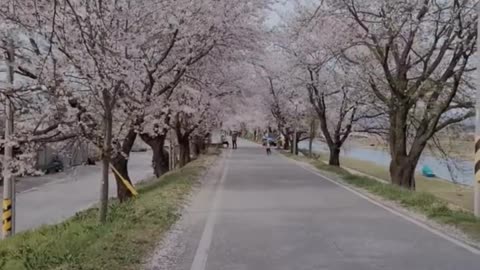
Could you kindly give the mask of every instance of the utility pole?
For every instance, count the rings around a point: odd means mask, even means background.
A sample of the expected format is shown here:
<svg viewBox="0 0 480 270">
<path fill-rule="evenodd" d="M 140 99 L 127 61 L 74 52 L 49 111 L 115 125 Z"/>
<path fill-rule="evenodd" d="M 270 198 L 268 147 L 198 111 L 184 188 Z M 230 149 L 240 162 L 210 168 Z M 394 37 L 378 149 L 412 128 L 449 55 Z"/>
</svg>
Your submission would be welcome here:
<svg viewBox="0 0 480 270">
<path fill-rule="evenodd" d="M 480 50 L 477 50 L 475 54 L 474 60 L 477 65 L 474 78 L 476 79 L 476 103 L 475 140 L 475 148 L 474 181 L 474 212 L 475 216 L 480 217 L 480 70 L 478 65 L 480 65 Z M 477 47 L 480 42 L 480 37 L 477 32 Z M 480 6 L 477 5 L 477 14 L 480 14 Z M 480 21 L 477 21 L 479 27 L 480 27 Z"/>
<path fill-rule="evenodd" d="M 13 159 L 13 150 L 12 139 L 14 123 L 14 108 L 9 96 L 5 96 L 5 113 L 6 117 L 5 122 L 5 132 L 4 136 L 5 140 L 4 149 L 3 174 L 4 184 L 2 210 L 2 234 L 3 238 L 7 238 L 11 236 L 15 233 L 15 179 L 11 170 L 11 163 Z M 8 67 L 8 92 L 13 93 L 14 89 L 15 50 L 13 38 L 8 37 L 7 59 Z"/>
</svg>

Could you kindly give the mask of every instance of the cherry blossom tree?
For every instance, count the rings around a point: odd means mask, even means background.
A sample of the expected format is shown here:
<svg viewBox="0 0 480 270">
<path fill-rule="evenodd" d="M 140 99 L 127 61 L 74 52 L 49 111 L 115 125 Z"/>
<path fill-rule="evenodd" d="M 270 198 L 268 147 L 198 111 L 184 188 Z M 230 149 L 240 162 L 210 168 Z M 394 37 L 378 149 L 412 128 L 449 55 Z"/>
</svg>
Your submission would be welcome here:
<svg viewBox="0 0 480 270">
<path fill-rule="evenodd" d="M 139 45 L 148 37 L 139 35 L 140 26 L 134 23 L 143 10 L 132 6 L 133 2 L 127 1 L 101 1 L 93 3 L 89 1 L 62 1 L 62 6 L 57 8 L 57 18 L 55 22 L 58 28 L 54 42 L 61 54 L 62 63 L 68 71 L 63 74 L 67 82 L 75 90 L 67 93 L 69 105 L 76 110 L 79 127 L 84 137 L 89 139 L 101 149 L 103 172 L 101 196 L 100 219 L 103 223 L 106 219 L 108 198 L 109 172 L 114 151 L 112 145 L 115 130 L 123 127 L 114 127 L 114 123 L 123 123 L 122 119 L 117 118 L 122 115 L 115 114 L 119 107 L 119 101 L 134 83 L 138 75 L 135 71 L 135 55 L 141 49 Z M 122 187 L 124 183 L 118 182 L 117 186 Z"/>
<path fill-rule="evenodd" d="M 43 34 L 34 31 L 35 21 L 32 17 L 24 16 L 22 12 L 17 10 L 20 6 L 20 2 L 14 1 L 5 1 L 0 4 L 0 71 L 1 111 L 5 112 L 6 99 L 10 100 L 14 113 L 14 132 L 10 138 L 4 138 L 2 145 L 2 152 L 6 144 L 13 145 L 16 150 L 12 164 L 2 164 L 2 168 L 6 168 L 16 175 L 32 174 L 37 173 L 36 162 L 37 150 L 47 143 L 52 147 L 58 142 L 77 138 L 76 130 L 72 126 L 73 118 L 69 117 L 68 108 L 62 101 L 62 90 L 57 83 L 59 78 L 51 71 L 51 64 L 48 60 L 51 49 L 46 40 L 47 28 Z M 13 80 L 13 85 L 8 85 L 7 80 Z M 2 114 L 2 121 L 7 117 Z M 30 17 L 30 20 L 19 20 Z"/>
<path fill-rule="evenodd" d="M 309 95 L 309 100 L 313 107 L 319 120 L 320 126 L 324 139 L 330 150 L 329 157 L 329 164 L 335 166 L 340 166 L 340 153 L 342 147 L 352 132 L 361 128 L 361 122 L 367 119 L 371 119 L 376 118 L 382 115 L 383 111 L 377 112 L 368 106 L 376 101 L 373 97 L 366 95 L 361 83 L 355 80 L 356 74 L 346 70 L 337 66 L 333 70 L 321 71 L 307 68 L 311 80 L 305 84 Z"/>
<path fill-rule="evenodd" d="M 227 81 L 235 76 L 232 69 L 222 74 L 213 68 L 208 68 L 224 62 L 234 66 L 257 45 L 256 39 L 261 35 L 262 13 L 269 1 L 241 2 L 226 0 L 134 1 L 130 0 L 110 1 L 64 0 L 44 1 L 26 0 L 7 0 L 0 5 L 1 22 L 14 25 L 24 40 L 26 50 L 25 65 L 17 65 L 16 73 L 29 78 L 28 86 L 21 86 L 36 98 L 44 97 L 51 105 L 23 98 L 25 104 L 31 103 L 40 113 L 36 115 L 27 110 L 28 106 L 21 105 L 25 114 L 20 126 L 24 126 L 26 142 L 37 140 L 47 142 L 75 137 L 89 140 L 101 150 L 103 166 L 101 220 L 106 220 L 109 169 L 111 165 L 121 174 L 116 175 L 119 199 L 123 201 L 132 195 L 122 183 L 123 178 L 130 182 L 127 166 L 130 152 L 138 135 L 153 148 L 154 170 L 158 176 L 165 172 L 164 142 L 169 129 L 174 127 L 181 140 L 204 136 L 219 123 L 222 113 L 220 100 L 231 92 L 232 87 L 219 80 Z M 188 161 L 189 155 L 184 155 L 184 160 Z"/>
<path fill-rule="evenodd" d="M 284 149 L 296 150 L 298 155 L 298 143 L 303 140 L 307 139 L 307 135 L 308 127 L 304 121 L 308 110 L 306 99 L 305 91 L 302 91 L 303 86 L 298 84 L 291 72 L 294 72 L 286 61 L 282 63 L 277 60 L 286 58 L 278 58 L 278 51 L 272 55 L 274 60 L 271 58 L 262 65 L 261 72 L 264 77 L 265 104 L 269 109 L 271 115 L 275 121 L 276 127 L 285 139 Z"/>
<path fill-rule="evenodd" d="M 148 35 L 140 30 L 148 31 L 141 19 L 141 15 L 151 10 L 153 2 L 133 5 L 133 1 L 64 1 L 48 3 L 34 1 L 14 2 L 19 13 L 15 18 L 28 35 L 40 35 L 48 45 L 48 57 L 42 67 L 42 74 L 54 75 L 45 79 L 55 84 L 55 89 L 60 92 L 61 101 L 70 112 L 65 114 L 73 116 L 80 135 L 93 142 L 102 150 L 103 172 L 100 215 L 101 222 L 106 220 L 108 193 L 108 179 L 110 164 L 115 151 L 112 147 L 114 131 L 121 132 L 132 116 L 125 114 L 117 114 L 121 99 L 132 89 L 139 75 L 136 68 L 142 51 L 141 45 L 145 43 Z M 123 184 L 118 182 L 119 191 Z"/>
<path fill-rule="evenodd" d="M 329 165 L 339 166 L 341 148 L 359 122 L 366 118 L 376 118 L 380 113 L 371 113 L 368 105 L 374 101 L 374 97 L 365 94 L 364 85 L 358 78 L 358 67 L 343 58 L 344 47 L 338 45 L 350 41 L 351 30 L 340 21 L 335 20 L 335 18 L 319 16 L 320 10 L 298 4 L 295 16 L 277 33 L 276 42 L 281 49 L 289 70 L 288 77 L 295 85 L 300 85 L 299 90 L 308 93 L 303 97 L 315 113 L 315 117 L 319 120 L 319 125 L 324 141 L 330 150 Z"/>
<path fill-rule="evenodd" d="M 242 126 L 253 136 L 255 140 L 259 138 L 263 130 L 265 130 L 270 122 L 270 111 L 264 102 L 265 96 L 265 81 L 263 76 L 258 72 L 258 68 L 255 64 L 255 59 L 258 59 L 257 55 L 259 55 L 262 50 L 260 45 L 254 53 L 250 52 L 252 59 L 238 63 L 230 70 L 229 74 L 226 78 L 231 86 L 230 95 L 225 96 L 222 102 L 224 108 L 222 110 L 222 130 L 240 130 Z"/>
<path fill-rule="evenodd" d="M 152 10 L 159 11 L 146 13 L 141 27 L 149 29 L 148 38 L 142 45 L 138 58 L 141 59 L 136 67 L 140 74 L 122 107 L 124 111 L 131 117 L 125 134 L 118 139 L 118 144 L 121 148 L 121 155 L 117 155 L 115 159 L 115 166 L 126 175 L 128 175 L 127 167 L 128 157 L 138 134 L 153 149 L 153 166 L 155 175 L 160 176 L 168 170 L 168 158 L 165 154 L 164 146 L 168 130 L 166 102 L 185 74 L 188 68 L 196 63 L 211 51 L 213 44 L 208 38 L 209 33 L 202 22 L 204 15 L 187 1 L 178 2 L 174 1 L 165 1 Z"/>
<path fill-rule="evenodd" d="M 260 23 L 258 17 L 262 17 L 257 13 L 266 5 L 262 0 L 255 4 L 241 3 L 226 0 L 213 2 L 204 0 L 195 2 L 185 6 L 190 12 L 191 20 L 183 19 L 181 20 L 188 23 L 188 27 L 183 26 L 178 32 L 179 37 L 184 34 L 184 38 L 177 38 L 185 44 L 179 47 L 189 54 L 172 54 L 181 61 L 172 69 L 166 68 L 167 71 L 173 70 L 172 82 L 167 84 L 167 92 L 165 97 L 158 97 L 164 101 L 155 100 L 154 107 L 158 104 L 165 104 L 164 108 L 158 108 L 155 124 L 148 123 L 147 128 L 143 128 L 141 138 L 154 149 L 154 152 L 160 151 L 158 155 L 154 155 L 154 167 L 157 175 L 162 174 L 167 168 L 163 151 L 163 146 L 170 126 L 168 122 L 173 119 L 170 111 L 173 107 L 168 104 L 171 100 L 171 94 L 175 95 L 174 90 L 189 73 L 187 69 L 193 69 L 203 61 L 221 61 L 230 60 L 237 57 L 240 51 L 249 49 L 248 47 L 255 43 L 253 39 L 256 35 L 255 28 Z M 211 10 L 209 6 L 215 6 L 219 9 Z"/>
<path fill-rule="evenodd" d="M 388 124 L 387 129 L 391 156 L 390 173 L 393 183 L 411 189 L 415 189 L 414 170 L 429 140 L 438 132 L 452 124 L 458 123 L 473 116 L 472 102 L 473 90 L 470 79 L 472 70 L 471 58 L 476 49 L 477 25 L 476 1 L 462 0 L 440 1 L 383 1 L 379 0 L 359 1 L 348 1 L 328 2 L 327 9 L 357 33 L 348 44 L 351 48 L 345 50 L 345 57 L 363 66 L 364 73 L 362 79 L 369 84 L 369 91 L 375 95 L 384 107 L 388 116 Z"/>
</svg>

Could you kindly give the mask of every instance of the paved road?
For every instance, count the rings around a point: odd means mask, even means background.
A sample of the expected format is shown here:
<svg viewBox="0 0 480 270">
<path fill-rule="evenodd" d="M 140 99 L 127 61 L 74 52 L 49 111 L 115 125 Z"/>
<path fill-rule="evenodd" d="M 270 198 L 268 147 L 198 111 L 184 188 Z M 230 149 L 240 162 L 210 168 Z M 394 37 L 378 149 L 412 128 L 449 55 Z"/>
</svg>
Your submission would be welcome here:
<svg viewBox="0 0 480 270">
<path fill-rule="evenodd" d="M 224 178 L 217 183 L 208 183 L 194 200 L 183 221 L 182 237 L 177 236 L 173 242 L 184 241 L 181 252 L 164 246 L 157 255 L 151 269 L 201 270 L 325 270 L 403 270 L 408 269 L 417 270 L 475 270 L 480 269 L 480 256 L 374 204 L 359 196 L 277 155 L 267 157 L 262 148 L 241 140 L 238 150 L 234 151 L 226 162 Z M 165 267 L 164 261 L 169 261 L 170 265 Z"/>
<path fill-rule="evenodd" d="M 18 232 L 38 227 L 45 224 L 53 224 L 58 223 L 72 216 L 76 213 L 89 207 L 98 202 L 100 197 L 99 193 L 101 174 L 101 168 L 98 164 L 97 166 L 81 166 L 63 173 L 38 177 L 32 177 L 25 179 L 24 183 L 19 183 L 21 193 L 17 195 L 17 218 L 16 231 Z M 132 153 L 129 164 L 129 171 L 131 178 L 135 183 L 153 176 L 153 172 L 151 168 L 151 152 L 142 152 L 140 153 Z M 116 183 L 112 180 L 110 183 L 110 196 L 116 196 Z"/>
</svg>

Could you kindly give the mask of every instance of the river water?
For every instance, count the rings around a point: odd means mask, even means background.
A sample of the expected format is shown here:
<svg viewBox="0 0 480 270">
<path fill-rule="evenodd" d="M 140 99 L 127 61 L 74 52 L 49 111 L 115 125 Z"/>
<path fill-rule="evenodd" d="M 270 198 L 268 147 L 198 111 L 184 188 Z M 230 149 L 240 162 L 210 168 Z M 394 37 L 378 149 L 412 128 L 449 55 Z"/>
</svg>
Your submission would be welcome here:
<svg viewBox="0 0 480 270">
<path fill-rule="evenodd" d="M 424 154 L 419 162 L 416 170 L 420 172 L 423 166 L 425 165 L 429 166 L 436 175 L 440 178 L 449 181 L 466 185 L 472 186 L 473 184 L 474 175 L 473 170 L 474 162 L 470 161 L 451 158 L 453 159 L 446 160 L 432 156 L 428 154 Z M 342 149 L 341 155 L 347 157 L 371 162 L 383 166 L 388 167 L 391 160 L 390 155 L 387 151 L 379 149 L 372 149 L 349 145 Z M 316 141 L 313 145 L 313 150 L 316 152 L 328 152 L 328 148 L 326 144 Z M 308 142 L 303 141 L 299 145 L 300 148 L 308 149 Z"/>
</svg>

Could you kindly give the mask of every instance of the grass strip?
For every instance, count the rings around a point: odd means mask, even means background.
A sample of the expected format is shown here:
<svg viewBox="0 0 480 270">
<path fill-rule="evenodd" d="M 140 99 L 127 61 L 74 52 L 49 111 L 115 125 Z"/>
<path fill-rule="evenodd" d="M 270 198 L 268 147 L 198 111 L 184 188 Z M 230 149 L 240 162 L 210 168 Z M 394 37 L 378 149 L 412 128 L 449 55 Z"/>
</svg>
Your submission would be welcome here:
<svg viewBox="0 0 480 270">
<path fill-rule="evenodd" d="M 480 241 L 480 219 L 475 217 L 472 213 L 461 209 L 453 209 L 449 206 L 449 202 L 430 193 L 422 191 L 413 191 L 390 184 L 386 184 L 370 178 L 363 176 L 354 175 L 341 168 L 329 165 L 320 160 L 303 157 L 295 156 L 289 153 L 282 153 L 288 157 L 298 161 L 307 162 L 313 165 L 319 170 L 328 172 L 333 174 L 348 184 L 362 189 L 381 198 L 395 202 L 406 208 L 422 214 L 438 223 L 452 226 L 462 231 L 474 241 Z"/>
<path fill-rule="evenodd" d="M 428 178 L 418 173 L 415 175 L 416 183 L 416 190 L 433 194 L 437 197 L 447 201 L 452 204 L 460 207 L 466 210 L 473 212 L 473 202 L 474 196 L 473 187 L 457 184 L 436 178 Z M 390 181 L 390 175 L 387 167 L 368 161 L 342 156 L 341 159 L 341 164 L 346 168 L 352 169 L 364 174 L 384 180 L 388 182 Z M 317 159 L 327 162 L 328 160 L 328 153 L 321 152 L 316 154 Z M 306 155 L 307 150 L 300 151 Z"/>
<path fill-rule="evenodd" d="M 206 169 L 210 166 L 218 152 L 203 156 L 181 169 L 163 176 L 157 180 L 142 184 L 138 189 L 140 194 L 138 198 L 122 204 L 114 200 L 110 203 L 108 221 L 103 226 L 97 222 L 98 210 L 94 208 L 78 213 L 72 218 L 57 225 L 44 226 L 38 229 L 19 234 L 14 237 L 0 242 L 0 269 L 17 270 L 89 270 L 100 269 L 104 270 L 135 269 L 140 269 L 144 259 L 154 248 L 164 234 L 179 217 L 179 210 L 190 192 L 192 187 Z"/>
</svg>

